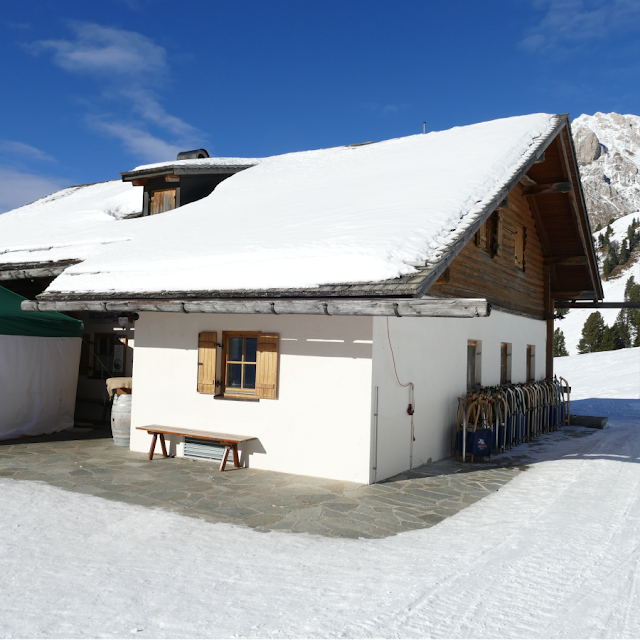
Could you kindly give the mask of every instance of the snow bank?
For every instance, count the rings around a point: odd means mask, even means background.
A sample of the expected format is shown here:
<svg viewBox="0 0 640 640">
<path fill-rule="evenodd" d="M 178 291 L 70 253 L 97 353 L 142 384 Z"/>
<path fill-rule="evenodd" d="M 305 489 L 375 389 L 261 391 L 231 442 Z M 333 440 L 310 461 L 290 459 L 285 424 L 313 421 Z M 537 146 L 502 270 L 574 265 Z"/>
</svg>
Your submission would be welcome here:
<svg viewBox="0 0 640 640">
<path fill-rule="evenodd" d="M 136 292 L 314 287 L 326 283 L 382 280 L 413 272 L 405 261 L 434 260 L 475 218 L 526 161 L 554 127 L 554 116 L 535 114 L 392 140 L 375 144 L 296 153 L 264 159 L 260 164 L 228 178 L 207 198 L 152 218 L 128 221 L 131 241 L 124 245 L 111 245 L 65 272 L 48 288 L 51 292 Z"/>
<path fill-rule="evenodd" d="M 70 187 L 17 209 L 0 215 L 0 263 L 44 262 L 71 259 L 85 259 L 107 244 L 129 240 L 128 225 L 131 221 L 122 219 L 142 211 L 142 187 L 134 187 L 119 180 L 94 184 Z"/>
</svg>

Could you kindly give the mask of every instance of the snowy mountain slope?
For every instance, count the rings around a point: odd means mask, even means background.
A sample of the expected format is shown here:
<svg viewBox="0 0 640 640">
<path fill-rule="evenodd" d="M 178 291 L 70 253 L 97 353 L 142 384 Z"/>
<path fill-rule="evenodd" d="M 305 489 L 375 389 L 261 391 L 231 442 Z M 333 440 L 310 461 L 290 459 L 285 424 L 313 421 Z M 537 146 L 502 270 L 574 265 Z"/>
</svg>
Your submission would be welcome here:
<svg viewBox="0 0 640 640">
<path fill-rule="evenodd" d="M 557 320 L 555 324 L 564 334 L 567 348 L 570 356 L 577 355 L 577 345 L 582 335 L 582 329 L 589 315 L 595 311 L 594 309 L 571 309 L 563 320 Z M 629 277 L 633 274 L 636 283 L 640 283 L 640 262 L 632 264 L 618 276 L 603 281 L 604 300 L 613 302 L 618 301 L 623 301 L 625 286 Z M 612 326 L 620 310 L 616 309 L 599 309 L 607 326 Z"/>
<path fill-rule="evenodd" d="M 572 122 L 572 131 L 588 210 L 593 230 L 600 223 L 604 228 L 609 220 L 640 211 L 640 117 L 634 115 L 606 114 L 599 112 L 592 116 L 583 114 Z"/>
<path fill-rule="evenodd" d="M 563 357 L 554 359 L 554 372 L 568 380 L 572 388 L 572 401 L 598 397 L 603 398 L 640 399 L 640 347 L 612 351 L 592 353 Z"/>
<path fill-rule="evenodd" d="M 613 219 L 611 241 L 622 242 L 633 219 L 640 219 L 640 117 L 634 115 L 606 114 L 599 112 L 592 116 L 583 114 L 572 122 L 572 131 L 590 220 L 596 248 L 599 234 L 604 232 L 609 221 Z M 622 301 L 627 280 L 631 275 L 640 283 L 640 264 L 637 258 L 640 253 L 639 247 L 633 252 L 631 260 L 617 268 L 608 280 L 603 280 L 605 301 Z M 565 335 L 566 345 L 571 355 L 577 354 L 577 347 L 585 321 L 594 310 L 573 309 L 563 320 L 556 323 Z M 610 326 L 614 323 L 619 309 L 601 309 L 601 313 L 606 323 Z M 605 253 L 598 251 L 601 270 Z M 595 232 L 599 223 L 603 230 Z"/>
</svg>

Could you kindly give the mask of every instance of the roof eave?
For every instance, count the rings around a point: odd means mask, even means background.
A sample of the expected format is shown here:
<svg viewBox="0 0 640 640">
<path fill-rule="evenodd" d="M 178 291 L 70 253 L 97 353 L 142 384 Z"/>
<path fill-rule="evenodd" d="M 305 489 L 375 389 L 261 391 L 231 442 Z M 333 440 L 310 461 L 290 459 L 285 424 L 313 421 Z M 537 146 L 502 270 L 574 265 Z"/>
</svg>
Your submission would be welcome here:
<svg viewBox="0 0 640 640">
<path fill-rule="evenodd" d="M 152 169 L 146 169 L 129 171 L 120 173 L 123 182 L 128 182 L 137 179 L 168 175 L 208 175 L 231 174 L 237 173 L 257 165 L 253 164 L 223 165 L 196 165 L 192 166 L 184 165 L 167 165 Z"/>
</svg>

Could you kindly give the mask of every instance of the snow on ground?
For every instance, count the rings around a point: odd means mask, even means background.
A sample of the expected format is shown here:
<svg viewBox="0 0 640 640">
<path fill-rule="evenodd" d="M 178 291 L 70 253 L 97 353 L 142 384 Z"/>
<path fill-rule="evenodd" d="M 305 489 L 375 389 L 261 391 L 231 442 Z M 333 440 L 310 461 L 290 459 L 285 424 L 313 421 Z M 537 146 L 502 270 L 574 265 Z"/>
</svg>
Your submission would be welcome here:
<svg viewBox="0 0 640 640">
<path fill-rule="evenodd" d="M 555 326 L 561 330 L 565 336 L 566 345 L 570 356 L 577 354 L 577 345 L 582 336 L 582 329 L 588 317 L 597 310 L 594 309 L 571 309 L 564 319 L 556 321 Z M 618 277 L 602 281 L 605 302 L 616 302 L 623 301 L 625 286 L 629 277 L 633 274 L 636 283 L 640 283 L 640 262 L 636 262 L 628 268 Z M 598 309 L 608 327 L 614 324 L 620 309 Z"/>
<path fill-rule="evenodd" d="M 434 527 L 379 540 L 328 539 L 305 534 L 267 533 L 114 502 L 37 483 L 0 479 L 0 634 L 4 637 L 508 637 L 640 637 L 640 401 L 628 403 L 629 389 L 616 389 L 607 402 L 622 401 L 623 408 L 603 431 L 582 430 L 590 437 L 562 439 L 563 431 L 543 437 L 546 444 L 528 470 L 493 494 Z M 601 389 L 600 369 L 592 363 L 597 375 L 583 379 L 581 395 L 596 399 Z M 592 354 L 608 372 L 607 354 Z M 575 363 L 578 368 L 587 356 L 577 356 Z M 631 365 L 623 358 L 619 371 Z"/>
<path fill-rule="evenodd" d="M 436 260 L 444 250 L 479 214 L 535 152 L 557 122 L 548 114 L 533 114 L 353 147 L 341 147 L 272 157 L 223 181 L 209 197 L 160 215 L 128 222 L 134 238 L 125 245 L 111 245 L 82 263 L 66 270 L 51 286 L 49 291 L 76 292 L 137 292 L 312 287 L 325 283 L 384 280 L 415 271 L 405 261 Z"/>
</svg>

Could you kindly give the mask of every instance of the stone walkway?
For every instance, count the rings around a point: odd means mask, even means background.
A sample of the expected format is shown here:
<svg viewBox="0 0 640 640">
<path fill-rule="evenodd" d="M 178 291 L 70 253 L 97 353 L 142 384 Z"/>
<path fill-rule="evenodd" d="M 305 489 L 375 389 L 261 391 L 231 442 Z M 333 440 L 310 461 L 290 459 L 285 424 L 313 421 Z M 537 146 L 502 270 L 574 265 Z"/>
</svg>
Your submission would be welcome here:
<svg viewBox="0 0 640 640">
<path fill-rule="evenodd" d="M 421 467 L 374 485 L 367 485 L 250 469 L 231 469 L 221 473 L 213 462 L 157 457 L 149 463 L 145 455 L 114 446 L 108 430 L 73 430 L 50 436 L 0 442 L 0 477 L 43 482 L 68 490 L 147 507 L 165 509 L 212 522 L 223 522 L 252 527 L 260 531 L 279 530 L 310 533 L 333 537 L 378 538 L 432 526 L 497 490 L 526 468 L 529 454 L 539 448 L 545 437 L 496 457 L 492 463 L 462 464 L 450 459 Z M 565 428 L 552 437 L 584 437 L 592 433 L 587 428 Z"/>
</svg>

